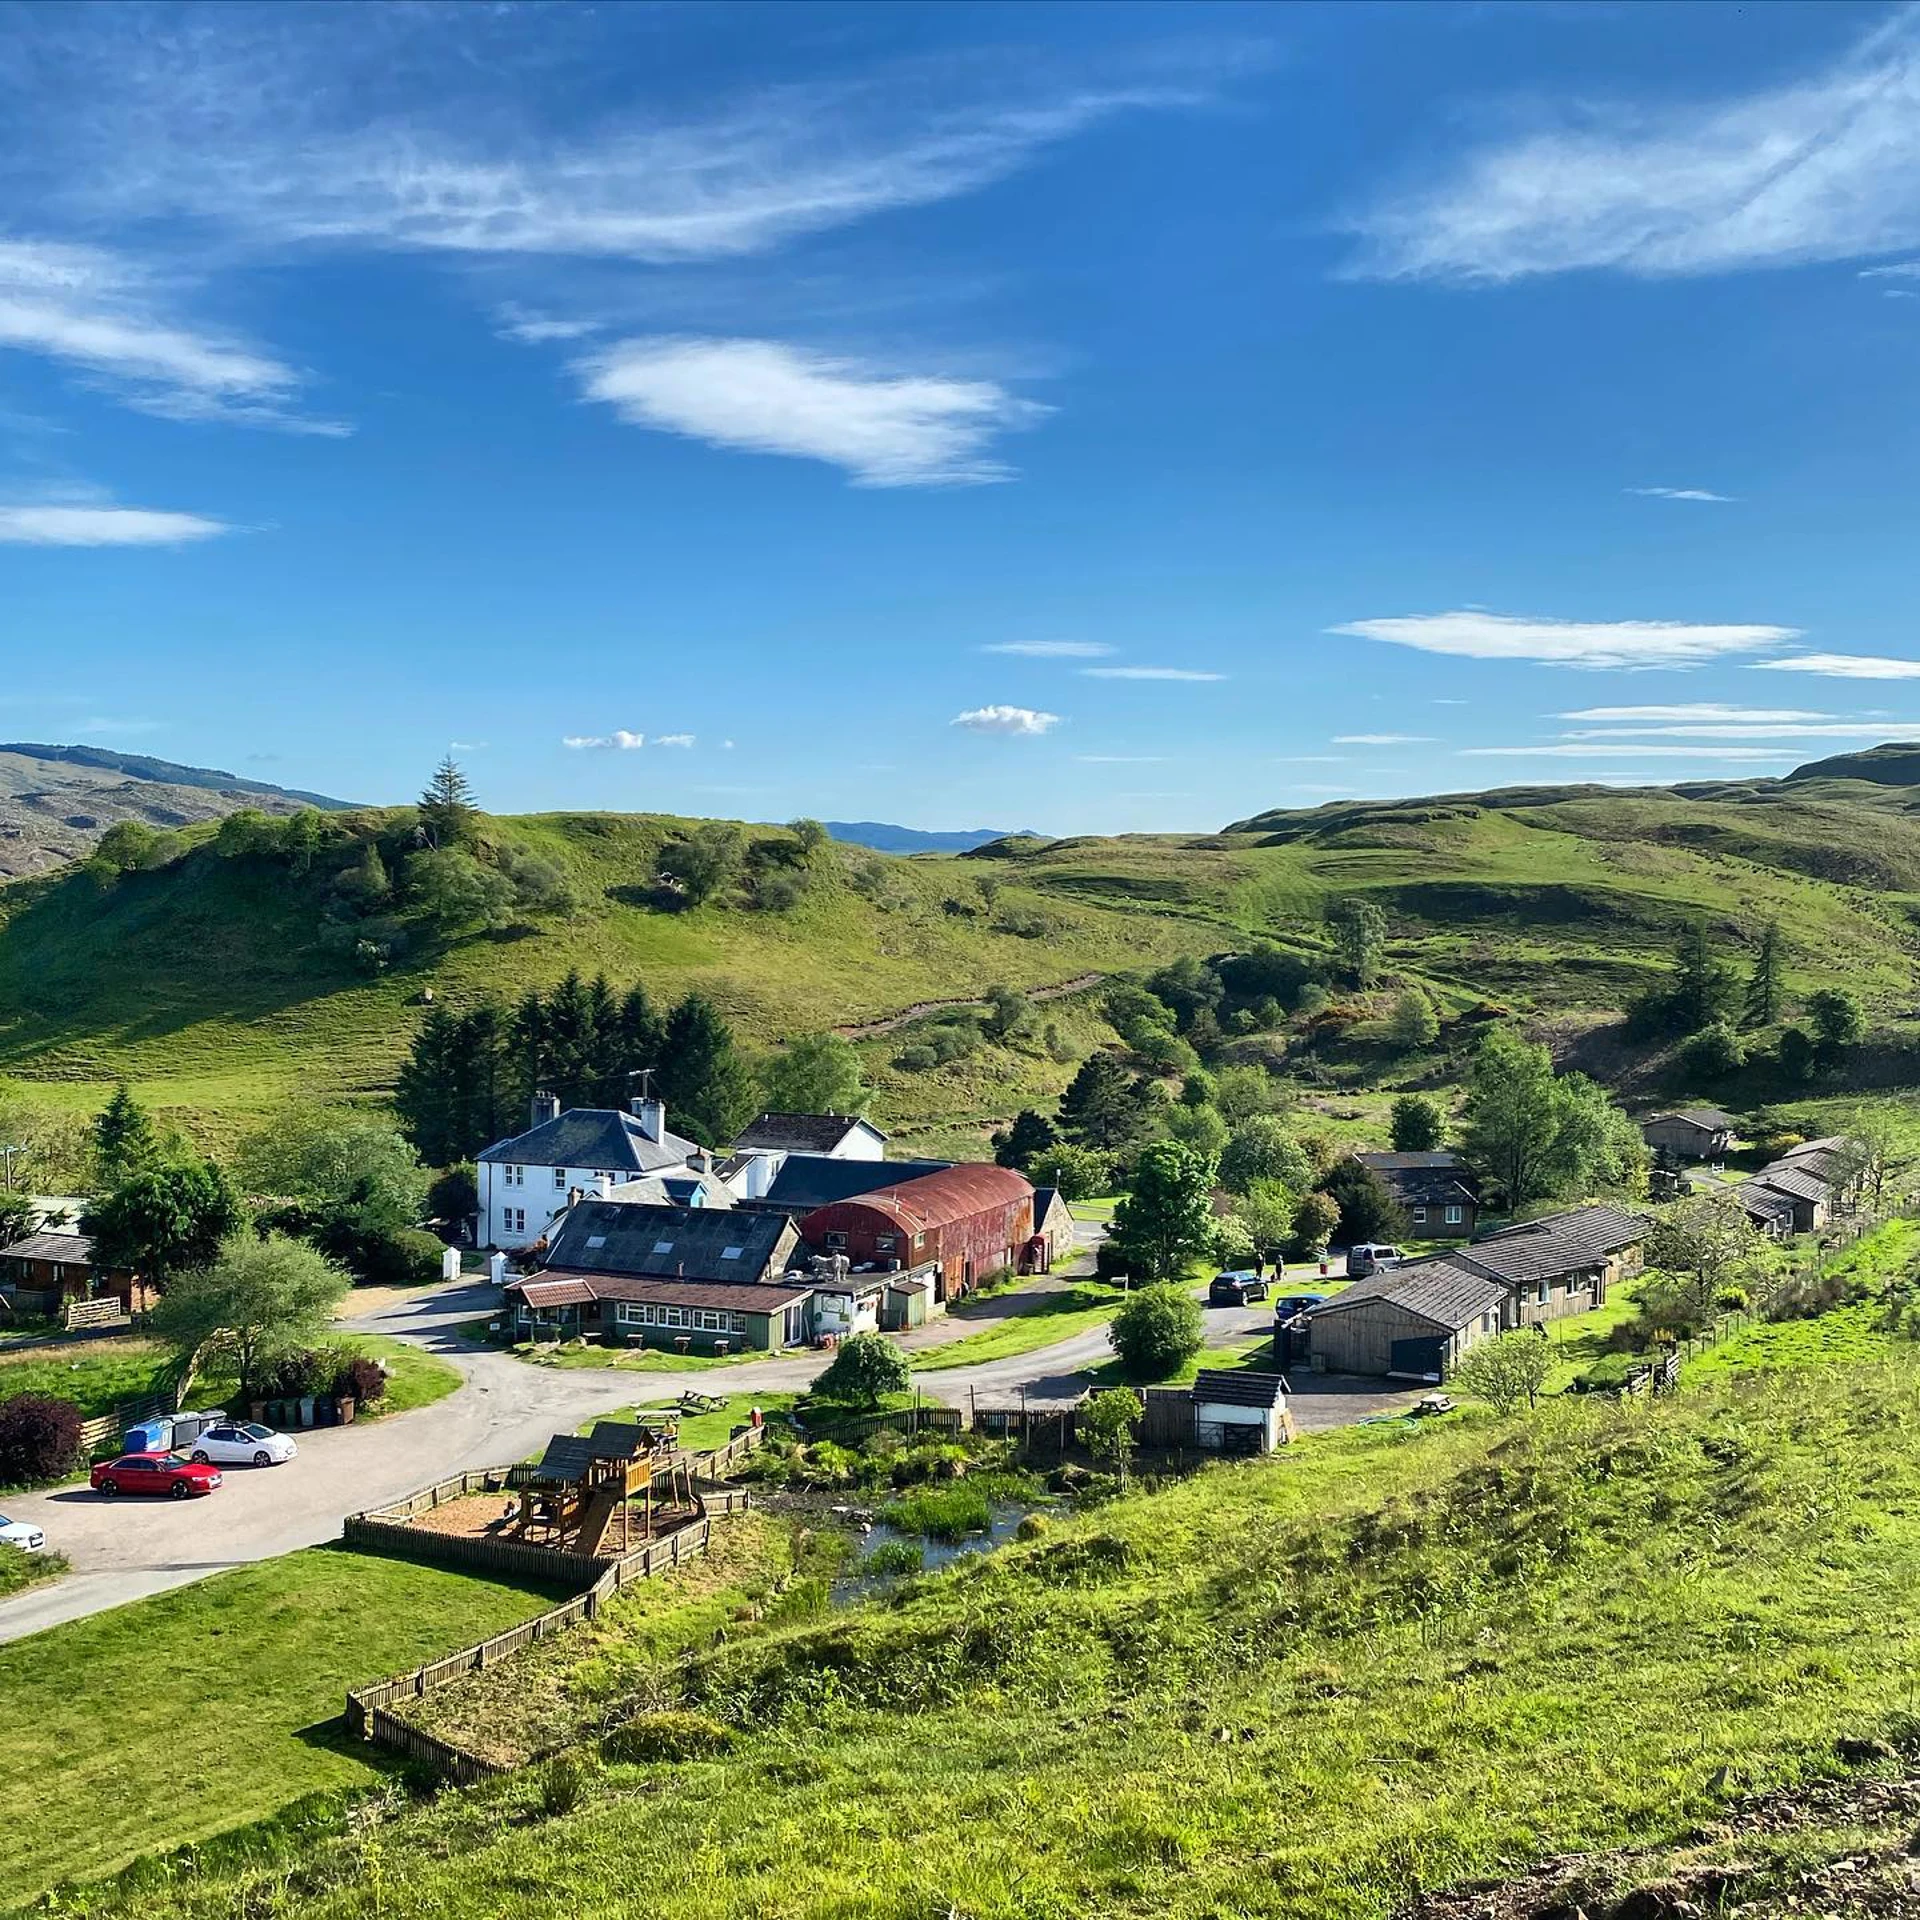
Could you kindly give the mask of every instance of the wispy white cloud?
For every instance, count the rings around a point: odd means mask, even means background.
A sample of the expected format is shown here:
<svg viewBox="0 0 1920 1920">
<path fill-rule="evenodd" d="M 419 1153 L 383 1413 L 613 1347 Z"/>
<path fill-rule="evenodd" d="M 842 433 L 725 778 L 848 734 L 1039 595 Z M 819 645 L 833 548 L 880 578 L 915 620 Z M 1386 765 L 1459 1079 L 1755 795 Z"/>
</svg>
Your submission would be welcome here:
<svg viewBox="0 0 1920 1920">
<path fill-rule="evenodd" d="M 1094 642 L 1063 640 L 1039 640 L 988 644 L 980 650 L 988 653 L 1039 658 L 1096 658 L 1110 655 L 1114 650 L 1110 645 Z"/>
<path fill-rule="evenodd" d="M 1629 495 L 1680 502 L 1711 503 L 1733 503 L 1735 497 L 1704 489 L 1694 488 L 1677 488 L 1662 486 L 1643 486 L 1622 489 Z"/>
<path fill-rule="evenodd" d="M 1034 423 L 1046 410 L 987 380 L 894 373 L 868 361 L 834 357 L 766 340 L 654 337 L 626 341 L 575 363 L 585 391 L 633 424 L 684 435 L 717 446 L 821 460 L 847 469 L 857 485 L 885 487 L 975 484 L 1007 478 L 1008 470 L 986 452 L 995 434 Z"/>
<path fill-rule="evenodd" d="M 1868 656 L 1831 653 L 1805 653 L 1765 662 L 1749 663 L 1755 667 L 1771 670 L 1815 674 L 1847 679 L 1896 680 L 1920 678 L 1920 662 L 1884 656 Z"/>
<path fill-rule="evenodd" d="M 949 724 L 968 731 L 993 734 L 1030 736 L 1045 734 L 1060 722 L 1060 716 L 1046 711 L 1005 704 L 994 704 L 964 711 L 956 715 Z"/>
<path fill-rule="evenodd" d="M 121 718 L 93 715 L 74 723 L 74 731 L 85 739 L 113 735 L 139 735 L 162 731 L 165 723 L 151 718 Z"/>
<path fill-rule="evenodd" d="M 1205 683 L 1224 681 L 1227 677 L 1224 673 L 1160 666 L 1083 667 L 1080 671 L 1084 677 L 1113 680 Z"/>
<path fill-rule="evenodd" d="M 632 751 L 644 748 L 647 739 L 643 733 L 621 729 L 617 729 L 606 735 L 571 735 L 562 737 L 562 746 L 575 751 L 598 750 Z"/>
<path fill-rule="evenodd" d="M 1079 754 L 1074 756 L 1075 760 L 1083 764 L 1125 765 L 1154 764 L 1164 763 L 1167 757 L 1154 755 Z"/>
<path fill-rule="evenodd" d="M 1860 277 L 1864 279 L 1920 279 L 1920 259 L 1889 263 L 1861 270 Z"/>
<path fill-rule="evenodd" d="M 1382 746 L 1429 743 L 1432 737 L 1389 732 L 1345 734 L 1332 736 L 1333 745 Z"/>
<path fill-rule="evenodd" d="M 0 347 L 50 358 L 108 386 L 139 410 L 182 420 L 219 420 L 304 432 L 341 433 L 343 426 L 297 416 L 290 409 L 301 378 L 291 367 L 252 347 L 171 316 L 163 291 L 140 268 L 100 249 L 40 241 L 0 240 Z"/>
<path fill-rule="evenodd" d="M 692 733 L 684 732 L 655 735 L 653 744 L 658 747 L 690 749 L 696 744 L 696 736 Z"/>
<path fill-rule="evenodd" d="M 490 747 L 490 742 L 479 740 L 468 741 L 464 740 L 454 740 L 449 742 L 449 751 L 457 753 L 469 753 L 485 751 Z"/>
<path fill-rule="evenodd" d="M 1920 247 L 1920 18 L 1903 8 L 1821 72 L 1793 82 L 1694 106 L 1569 105 L 1556 123 L 1486 139 L 1437 179 L 1383 200 L 1351 223 L 1363 242 L 1352 271 L 1363 276 L 1488 281 L 1595 268 L 1645 275 L 1695 274 L 1887 255 Z"/>
<path fill-rule="evenodd" d="M 1791 752 L 1772 753 L 1743 747 L 1664 745 L 1627 746 L 1586 742 L 1564 742 L 1544 745 L 1474 747 L 1458 749 L 1462 757 L 1561 758 L 1603 758 L 1616 761 L 1655 757 L 1765 762 L 1794 759 Z"/>
<path fill-rule="evenodd" d="M 497 314 L 498 330 L 502 337 L 524 344 L 533 345 L 573 341 L 587 337 L 601 330 L 601 322 L 593 319 L 556 317 L 525 308 L 513 303 L 506 303 Z"/>
<path fill-rule="evenodd" d="M 1799 629 L 1769 625 L 1715 625 L 1670 621 L 1589 622 L 1503 615 L 1473 608 L 1444 613 L 1361 620 L 1335 626 L 1332 633 L 1381 641 L 1450 656 L 1494 660 L 1517 660 L 1571 668 L 1687 668 L 1729 655 L 1767 650 L 1799 637 Z"/>
<path fill-rule="evenodd" d="M 1691 738 L 1729 740 L 1751 739 L 1770 740 L 1865 738 L 1883 737 L 1911 723 L 1884 721 L 1863 723 L 1790 723 L 1786 724 L 1708 723 L 1636 727 L 1615 727 L 1578 730 L 1566 737 L 1575 739 Z"/>
<path fill-rule="evenodd" d="M 1830 720 L 1838 716 L 1815 710 L 1762 708 L 1712 702 L 1666 704 L 1599 706 L 1560 712 L 1552 717 L 1571 722 L 1671 722 L 1714 721 L 1764 723 L 1785 723 Z"/>
<path fill-rule="evenodd" d="M 117 507 L 54 504 L 0 506 L 0 543 L 71 547 L 146 546 L 175 546 L 208 539 L 232 530 L 225 522 L 189 513 Z"/>
</svg>

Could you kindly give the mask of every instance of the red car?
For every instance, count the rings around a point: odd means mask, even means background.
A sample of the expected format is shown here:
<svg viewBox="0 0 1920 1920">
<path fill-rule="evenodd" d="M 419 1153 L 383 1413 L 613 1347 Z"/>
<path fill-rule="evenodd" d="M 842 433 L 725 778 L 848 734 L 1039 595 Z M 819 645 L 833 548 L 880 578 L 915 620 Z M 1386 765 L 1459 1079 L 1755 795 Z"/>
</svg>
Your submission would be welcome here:
<svg viewBox="0 0 1920 1920">
<path fill-rule="evenodd" d="M 92 1487 L 108 1497 L 124 1494 L 166 1495 L 178 1499 L 208 1494 L 221 1486 L 223 1477 L 217 1468 L 170 1453 L 131 1453 L 93 1467 L 90 1477 Z"/>
</svg>

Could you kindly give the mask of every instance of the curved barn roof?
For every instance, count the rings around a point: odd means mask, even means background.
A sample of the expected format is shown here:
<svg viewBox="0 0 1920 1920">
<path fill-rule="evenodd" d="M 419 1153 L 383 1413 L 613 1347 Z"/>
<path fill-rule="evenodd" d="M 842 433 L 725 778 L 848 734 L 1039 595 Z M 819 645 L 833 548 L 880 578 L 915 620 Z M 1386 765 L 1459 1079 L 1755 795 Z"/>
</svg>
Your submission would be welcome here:
<svg viewBox="0 0 1920 1920">
<path fill-rule="evenodd" d="M 1030 1200 L 1034 1191 L 1026 1178 L 1015 1171 L 984 1163 L 958 1164 L 859 1194 L 837 1204 L 843 1207 L 862 1207 L 880 1213 L 905 1232 L 917 1234 L 977 1215 L 990 1209 Z"/>
</svg>

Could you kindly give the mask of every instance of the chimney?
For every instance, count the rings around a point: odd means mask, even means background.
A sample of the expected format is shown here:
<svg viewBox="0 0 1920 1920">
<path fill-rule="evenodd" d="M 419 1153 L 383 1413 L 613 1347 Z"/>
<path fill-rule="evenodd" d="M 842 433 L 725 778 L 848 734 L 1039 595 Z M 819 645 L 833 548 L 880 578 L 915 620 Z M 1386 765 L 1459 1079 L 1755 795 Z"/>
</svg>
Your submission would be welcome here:
<svg viewBox="0 0 1920 1920">
<path fill-rule="evenodd" d="M 537 1128 L 559 1117 L 561 1108 L 558 1098 L 549 1092 L 534 1093 L 531 1104 L 531 1125 Z"/>
<path fill-rule="evenodd" d="M 631 1110 L 639 1122 L 643 1133 L 650 1141 L 659 1144 L 665 1131 L 665 1102 L 649 1094 L 634 1099 L 631 1103 Z"/>
</svg>

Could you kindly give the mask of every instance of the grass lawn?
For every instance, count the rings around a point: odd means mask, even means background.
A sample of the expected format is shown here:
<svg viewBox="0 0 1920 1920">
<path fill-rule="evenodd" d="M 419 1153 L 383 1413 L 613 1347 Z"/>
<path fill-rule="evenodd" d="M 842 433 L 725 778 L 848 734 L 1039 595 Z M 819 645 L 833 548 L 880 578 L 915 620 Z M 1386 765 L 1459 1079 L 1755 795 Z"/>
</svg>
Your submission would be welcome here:
<svg viewBox="0 0 1920 1920">
<path fill-rule="evenodd" d="M 68 1563 L 63 1555 L 51 1552 L 28 1553 L 0 1541 L 0 1597 L 10 1596 L 42 1582 L 59 1577 L 68 1571 Z"/>
<path fill-rule="evenodd" d="M 0 1695 L 11 1703 L 0 1732 L 0 1786 L 9 1805 L 42 1810 L 10 1822 L 8 1895 L 24 1899 L 65 1877 L 109 1872 L 139 1852 L 188 1842 L 271 1815 L 298 1795 L 370 1782 L 377 1749 L 350 1742 L 337 1724 L 346 1686 L 404 1669 L 502 1629 L 554 1602 L 547 1592 L 327 1547 L 268 1561 L 0 1646 Z M 56 1781 L 61 1801 L 57 1816 L 47 1797 Z"/>
<path fill-rule="evenodd" d="M 780 1357 L 763 1350 L 752 1349 L 722 1357 L 689 1353 L 681 1355 L 655 1348 L 609 1347 L 593 1343 L 538 1344 L 522 1342 L 510 1348 L 514 1356 L 536 1366 L 564 1369 L 609 1369 L 641 1373 L 658 1372 L 682 1373 L 697 1372 Z"/>
<path fill-rule="evenodd" d="M 1868 1302 L 1838 1308 L 1812 1319 L 1755 1324 L 1742 1330 L 1685 1364 L 1684 1373 L 1689 1384 L 1743 1373 L 1828 1366 L 1856 1367 L 1883 1360 L 1902 1342 L 1878 1325 L 1881 1309 L 1877 1303 Z"/>
<path fill-rule="evenodd" d="M 46 1394 L 76 1404 L 86 1419 L 111 1413 L 117 1406 L 168 1390 L 173 1382 L 169 1351 L 162 1343 L 138 1336 L 76 1341 L 14 1353 L 0 1352 L 0 1400 L 24 1393 Z"/>
<path fill-rule="evenodd" d="M 685 1451 L 702 1452 L 722 1445 L 731 1437 L 733 1426 L 747 1424 L 752 1408 L 759 1407 L 768 1422 L 784 1417 L 805 1397 L 799 1393 L 770 1393 L 731 1395 L 717 1412 L 682 1416 L 679 1442 Z M 671 1409 L 675 1401 L 640 1402 L 637 1406 L 597 1417 L 579 1430 L 584 1433 L 600 1420 L 630 1420 L 638 1413 Z"/>
<path fill-rule="evenodd" d="M 368 1408 L 358 1413 L 357 1418 L 373 1420 L 415 1410 L 444 1398 L 461 1386 L 465 1375 L 450 1362 L 411 1343 L 382 1335 L 353 1332 L 327 1344 L 382 1360 L 389 1372 L 386 1392 Z M 189 1398 L 195 1406 L 229 1405 L 237 1401 L 238 1382 L 232 1373 L 213 1370 L 197 1376 Z"/>
<path fill-rule="evenodd" d="M 987 1317 L 990 1323 L 975 1332 L 945 1344 L 916 1352 L 909 1357 L 915 1371 L 934 1371 L 1013 1357 L 1058 1343 L 1110 1320 L 1124 1301 L 1124 1294 L 1106 1283 L 1088 1282 L 1034 1296 L 1021 1313 L 993 1315 L 991 1302 L 965 1303 L 951 1310 L 949 1317 L 960 1322 Z"/>
</svg>

